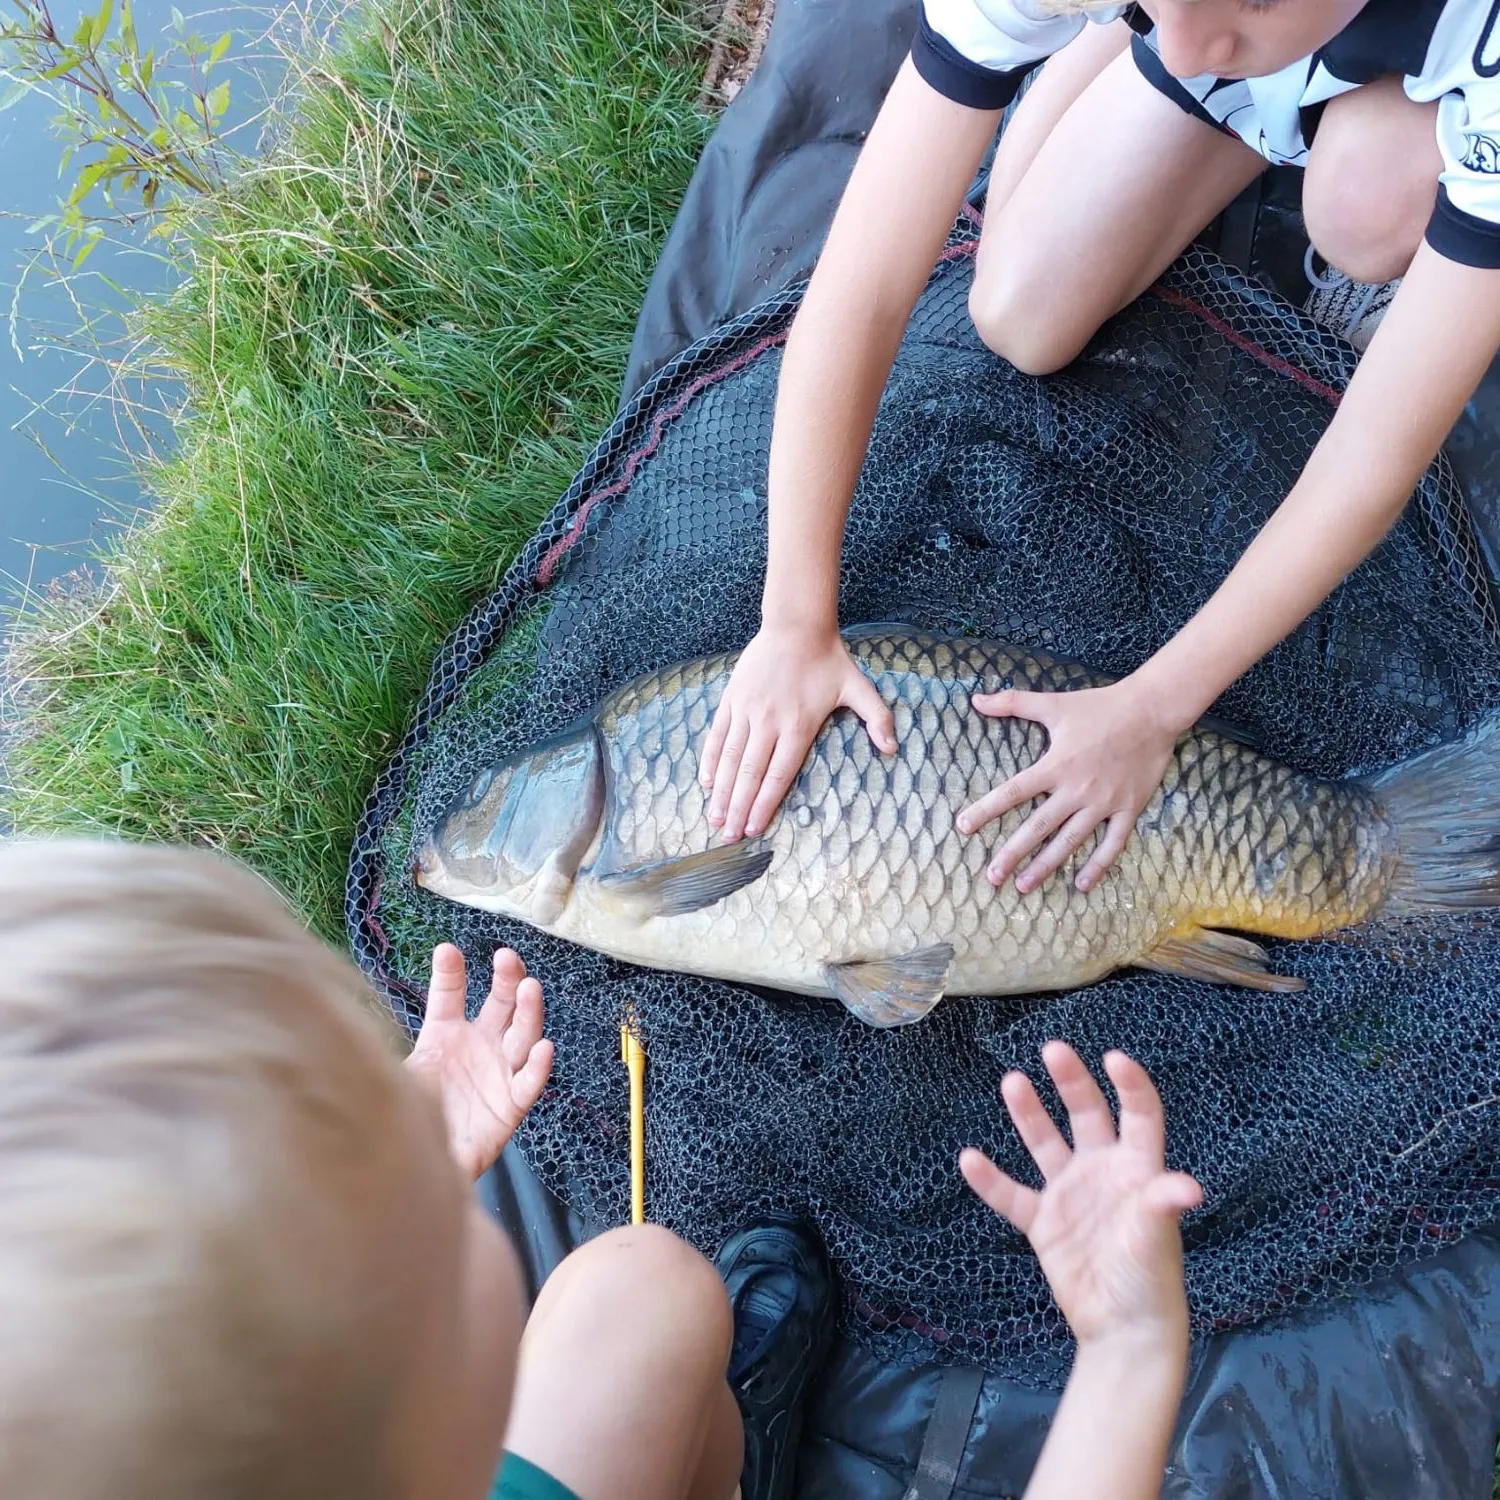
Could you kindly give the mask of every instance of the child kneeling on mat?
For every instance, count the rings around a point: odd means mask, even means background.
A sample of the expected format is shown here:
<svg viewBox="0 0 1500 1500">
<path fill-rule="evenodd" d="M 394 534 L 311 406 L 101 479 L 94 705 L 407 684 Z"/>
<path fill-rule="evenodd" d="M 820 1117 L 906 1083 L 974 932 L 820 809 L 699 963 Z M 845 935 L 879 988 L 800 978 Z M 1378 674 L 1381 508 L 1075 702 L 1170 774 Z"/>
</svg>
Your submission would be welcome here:
<svg viewBox="0 0 1500 1500">
<path fill-rule="evenodd" d="M 0 845 L 0 1495 L 27 1500 L 485 1500 L 498 1466 L 500 1495 L 544 1500 L 729 1500 L 744 1470 L 746 1500 L 792 1494 L 794 1446 L 769 1440 L 789 1424 L 754 1405 L 758 1388 L 795 1404 L 810 1379 L 831 1303 L 790 1294 L 771 1307 L 736 1290 L 799 1269 L 784 1225 L 735 1237 L 719 1269 L 661 1228 L 616 1229 L 575 1251 L 546 1282 L 528 1319 L 517 1257 L 470 1193 L 543 1091 L 552 1064 L 539 987 L 512 952 L 497 953 L 490 996 L 474 1021 L 465 1019 L 463 960 L 453 947 L 438 949 L 423 1034 L 403 1067 L 373 997 L 353 966 L 310 937 L 258 879 L 213 856 L 179 850 L 67 841 Z M 1164 1171 L 1162 1110 L 1145 1072 L 1118 1053 L 1105 1060 L 1122 1105 L 1118 1135 L 1101 1091 L 1071 1050 L 1053 1042 L 1044 1059 L 1070 1114 L 1070 1149 L 1021 1074 L 1005 1079 L 1005 1102 L 1047 1185 L 1024 1189 L 972 1150 L 961 1166 L 974 1190 L 1030 1238 L 1080 1342 L 1077 1362 L 1028 1496 L 1155 1496 L 1185 1371 L 1188 1331 L 1177 1217 L 1200 1198 L 1192 1179 Z"/>
<path fill-rule="evenodd" d="M 785 347 L 768 465 L 769 544 L 760 629 L 739 660 L 707 741 L 701 769 L 712 821 L 731 840 L 765 831 L 823 722 L 839 705 L 859 713 L 882 751 L 894 751 L 893 715 L 839 639 L 840 545 L 877 407 L 912 310 L 1005 110 L 1035 63 L 1048 59 L 1004 131 L 993 160 L 969 306 L 979 336 L 1020 370 L 1046 375 L 1071 362 L 1105 321 L 1135 299 L 1269 163 L 1305 167 L 1302 207 L 1313 245 L 1342 271 L 1383 288 L 1351 338 L 1368 345 L 1336 413 L 1295 484 L 1220 587 L 1155 654 L 1115 684 L 1071 693 L 1002 692 L 973 699 L 980 713 L 1038 721 L 1048 730 L 1046 754 L 964 810 L 958 825 L 972 835 L 1014 810 L 990 857 L 989 879 L 1030 891 L 1066 864 L 1083 891 L 1104 877 L 1160 782 L 1176 742 L 1237 679 L 1302 622 L 1387 533 L 1500 348 L 1500 7 L 1487 0 L 1161 0 L 922 0 L 918 34 L 862 149 Z"/>
</svg>

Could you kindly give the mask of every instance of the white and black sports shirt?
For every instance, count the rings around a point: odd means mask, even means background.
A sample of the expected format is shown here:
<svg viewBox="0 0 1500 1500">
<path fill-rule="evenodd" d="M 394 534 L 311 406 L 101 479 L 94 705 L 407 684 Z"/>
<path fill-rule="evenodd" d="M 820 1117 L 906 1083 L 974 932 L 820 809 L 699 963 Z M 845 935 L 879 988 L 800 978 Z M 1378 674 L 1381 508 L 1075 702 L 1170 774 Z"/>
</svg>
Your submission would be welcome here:
<svg viewBox="0 0 1500 1500">
<path fill-rule="evenodd" d="M 1040 0 L 926 0 L 912 58 L 920 75 L 944 96 L 977 109 L 1000 109 L 1013 98 L 1026 71 L 1076 37 L 1090 21 L 1109 22 L 1126 15 L 1137 33 L 1134 51 L 1141 70 L 1155 86 L 1210 124 L 1234 134 L 1275 164 L 1303 164 L 1323 106 L 1332 98 L 1383 76 L 1400 76 L 1409 99 L 1438 104 L 1437 138 L 1443 161 L 1437 201 L 1426 239 L 1441 255 L 1463 264 L 1500 269 L 1500 0 L 1373 0 L 1324 48 L 1273 75 L 1257 79 L 1170 78 L 1155 52 L 1149 22 L 1132 4 L 1058 16 Z"/>
</svg>

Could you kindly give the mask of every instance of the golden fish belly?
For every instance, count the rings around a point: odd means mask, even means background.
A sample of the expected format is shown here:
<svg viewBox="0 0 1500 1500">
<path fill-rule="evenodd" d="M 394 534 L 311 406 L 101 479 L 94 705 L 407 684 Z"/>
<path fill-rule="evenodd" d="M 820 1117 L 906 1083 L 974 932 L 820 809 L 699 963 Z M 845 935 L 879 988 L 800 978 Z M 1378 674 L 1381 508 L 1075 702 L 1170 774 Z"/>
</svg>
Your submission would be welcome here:
<svg viewBox="0 0 1500 1500">
<path fill-rule="evenodd" d="M 1136 960 L 1173 935 L 1212 925 L 1300 937 L 1359 921 L 1383 896 L 1389 839 L 1372 798 L 1357 786 L 1313 781 L 1215 734 L 1187 736 L 1116 867 L 1091 893 L 1078 892 L 1071 879 L 1093 845 L 1082 847 L 1061 873 L 1030 893 L 990 885 L 984 874 L 991 850 L 1026 816 L 1022 808 L 974 837 L 960 835 L 953 820 L 962 807 L 1037 758 L 1045 745 L 1042 729 L 1020 721 L 988 719 L 970 709 L 970 694 L 1007 685 L 1057 691 L 1098 681 L 1082 669 L 989 643 L 936 641 L 915 636 L 860 641 L 855 647 L 895 713 L 899 754 L 881 758 L 854 715 L 841 711 L 822 732 L 767 839 L 773 857 L 763 877 L 701 911 L 642 919 L 617 903 L 595 874 L 698 854 L 712 845 L 697 759 L 731 663 L 726 659 L 670 669 L 609 702 L 598 721 L 610 768 L 607 821 L 596 871 L 584 870 L 556 932 L 633 962 L 812 993 L 826 992 L 825 966 L 897 956 L 946 944 L 954 952 L 948 994 L 1006 994 L 1081 985 Z"/>
</svg>

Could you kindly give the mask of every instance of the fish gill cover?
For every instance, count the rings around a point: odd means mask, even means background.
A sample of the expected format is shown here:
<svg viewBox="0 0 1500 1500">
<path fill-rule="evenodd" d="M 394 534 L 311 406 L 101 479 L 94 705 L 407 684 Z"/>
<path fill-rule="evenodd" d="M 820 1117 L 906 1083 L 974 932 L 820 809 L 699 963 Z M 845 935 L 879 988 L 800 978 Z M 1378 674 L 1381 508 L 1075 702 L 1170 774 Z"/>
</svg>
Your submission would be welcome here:
<svg viewBox="0 0 1500 1500">
<path fill-rule="evenodd" d="M 1170 1163 L 1200 1177 L 1207 1203 L 1186 1222 L 1187 1276 L 1197 1332 L 1229 1328 L 1326 1297 L 1437 1250 L 1500 1212 L 1500 919 L 1486 913 L 1385 926 L 1336 941 L 1273 944 L 1275 968 L 1308 981 L 1302 994 L 1262 994 L 1129 970 L 1083 991 L 1035 998 L 949 1000 L 921 1024 L 893 1033 L 867 1029 L 837 1003 L 640 970 L 416 889 L 409 875 L 414 836 L 482 766 L 574 722 L 612 688 L 661 665 L 741 645 L 756 628 L 764 551 L 765 474 L 781 345 L 799 299 L 794 289 L 686 350 L 630 402 L 494 596 L 474 610 L 441 652 L 408 739 L 370 797 L 351 864 L 347 914 L 354 952 L 403 1021 L 416 1025 L 431 944 L 457 940 L 482 988 L 493 946 L 513 943 L 544 981 L 558 1061 L 553 1081 L 518 1144 L 543 1181 L 597 1229 L 626 1220 L 629 1206 L 627 1096 L 618 1047 L 622 1013 L 636 1016 L 649 1054 L 648 1211 L 707 1252 L 760 1211 L 806 1213 L 820 1228 L 845 1286 L 845 1330 L 895 1361 L 977 1361 L 1017 1379 L 1057 1384 L 1072 1350 L 1030 1247 L 968 1193 L 955 1170 L 958 1148 L 977 1143 L 1023 1180 L 1032 1172 L 999 1104 L 999 1079 L 1057 1035 L 1091 1059 L 1120 1046 L 1150 1068 L 1167 1103 Z M 1074 366 L 1046 380 L 1023 376 L 981 346 L 966 314 L 975 226 L 961 219 L 914 317 L 884 399 L 849 523 L 842 602 L 845 622 L 906 620 L 935 631 L 1006 638 L 1123 674 L 1168 638 L 1209 594 L 1299 473 L 1353 367 L 1353 353 L 1222 263 L 1194 252 L 1100 334 Z M 1389 539 L 1310 620 L 1230 691 L 1217 709 L 1290 765 L 1329 776 L 1379 768 L 1460 733 L 1500 700 L 1500 619 L 1456 483 L 1440 462 Z"/>
</svg>

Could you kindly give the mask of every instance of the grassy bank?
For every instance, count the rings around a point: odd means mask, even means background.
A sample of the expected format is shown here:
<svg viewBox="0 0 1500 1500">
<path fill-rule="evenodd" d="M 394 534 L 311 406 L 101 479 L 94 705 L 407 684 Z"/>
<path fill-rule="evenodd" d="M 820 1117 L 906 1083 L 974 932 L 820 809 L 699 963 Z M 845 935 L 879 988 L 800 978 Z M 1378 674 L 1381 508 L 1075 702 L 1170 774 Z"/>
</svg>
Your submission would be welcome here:
<svg viewBox="0 0 1500 1500">
<path fill-rule="evenodd" d="M 19 831 L 87 830 L 208 843 L 238 854 L 278 881 L 325 933 L 339 935 L 341 887 L 352 824 L 369 783 L 401 733 L 437 642 L 497 577 L 611 415 L 636 313 L 658 248 L 708 127 L 694 109 L 704 52 L 689 0 L 381 0 L 351 17 L 331 52 L 296 60 L 298 81 L 280 145 L 222 196 L 199 204 L 175 246 L 184 280 L 170 300 L 142 311 L 154 361 L 181 377 L 188 396 L 171 452 L 145 476 L 157 514 L 113 550 L 96 597 L 42 608 L 23 628 L 11 667 L 27 705 L 21 736 L 9 749 L 9 812 Z"/>
</svg>

